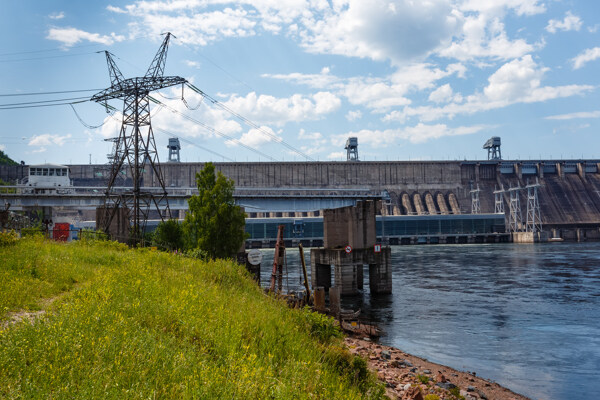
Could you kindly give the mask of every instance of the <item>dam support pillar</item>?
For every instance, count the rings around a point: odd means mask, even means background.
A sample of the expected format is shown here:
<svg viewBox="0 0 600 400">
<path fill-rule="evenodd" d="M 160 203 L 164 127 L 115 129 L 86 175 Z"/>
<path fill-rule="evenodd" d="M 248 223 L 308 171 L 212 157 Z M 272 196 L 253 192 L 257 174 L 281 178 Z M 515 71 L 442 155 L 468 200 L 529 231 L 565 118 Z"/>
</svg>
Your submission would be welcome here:
<svg viewBox="0 0 600 400">
<path fill-rule="evenodd" d="M 369 284 L 372 294 L 391 293 L 392 287 L 391 258 L 391 248 L 376 245 L 375 216 L 375 205 L 373 201 L 360 202 L 355 206 L 324 210 L 324 249 L 311 249 L 311 273 L 313 287 L 321 286 L 326 288 L 335 287 L 342 296 L 359 294 L 364 285 L 363 267 L 369 264 Z M 331 276 L 331 265 L 334 271 L 333 286 Z"/>
</svg>

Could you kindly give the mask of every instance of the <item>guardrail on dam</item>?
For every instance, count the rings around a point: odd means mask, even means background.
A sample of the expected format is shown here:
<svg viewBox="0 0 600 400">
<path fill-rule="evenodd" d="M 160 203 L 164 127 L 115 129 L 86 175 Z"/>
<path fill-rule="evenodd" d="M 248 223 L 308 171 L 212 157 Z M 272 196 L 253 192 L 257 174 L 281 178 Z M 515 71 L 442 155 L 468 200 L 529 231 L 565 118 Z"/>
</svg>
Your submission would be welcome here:
<svg viewBox="0 0 600 400">
<path fill-rule="evenodd" d="M 522 187 L 538 179 L 541 185 L 538 192 L 542 222 L 545 230 L 552 230 L 553 236 L 561 236 L 567 239 L 583 240 L 600 239 L 600 189 L 599 160 L 509 160 L 487 161 L 449 161 L 329 162 L 278 162 L 215 163 L 216 169 L 235 181 L 236 188 L 275 188 L 289 191 L 290 196 L 294 196 L 294 189 L 344 189 L 367 188 L 376 193 L 386 192 L 390 195 L 382 208 L 383 215 L 411 215 L 471 213 L 471 189 L 479 186 L 480 213 L 494 213 L 494 190 L 501 188 Z M 195 174 L 203 168 L 204 163 L 163 163 L 166 187 L 189 187 L 195 185 Z M 70 165 L 70 174 L 75 186 L 103 186 L 109 169 L 107 165 Z M 0 178 L 6 181 L 13 182 L 24 177 L 27 171 L 27 166 L 0 166 Z M 144 186 L 158 185 L 151 169 L 144 174 Z M 521 204 L 526 205 L 526 193 L 521 192 Z M 504 193 L 505 204 L 509 204 L 508 193 Z M 127 182 L 128 176 L 123 176 L 123 183 Z M 254 217 L 262 217 L 267 215 L 250 215 Z"/>
</svg>

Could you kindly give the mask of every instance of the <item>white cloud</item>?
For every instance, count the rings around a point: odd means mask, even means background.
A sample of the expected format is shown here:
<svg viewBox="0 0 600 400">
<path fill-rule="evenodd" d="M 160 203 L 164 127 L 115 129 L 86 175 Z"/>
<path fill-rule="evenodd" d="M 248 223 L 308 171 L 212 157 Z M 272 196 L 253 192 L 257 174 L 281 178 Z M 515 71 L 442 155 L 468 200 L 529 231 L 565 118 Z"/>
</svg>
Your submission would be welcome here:
<svg viewBox="0 0 600 400">
<path fill-rule="evenodd" d="M 600 58 L 600 47 L 593 48 L 587 49 L 582 53 L 581 53 L 572 59 L 571 61 L 573 64 L 573 69 L 578 69 L 584 66 L 588 62 L 593 61 Z"/>
<path fill-rule="evenodd" d="M 184 60 L 184 62 L 186 66 L 198 69 L 201 67 L 201 63 L 196 61 L 188 60 Z"/>
<path fill-rule="evenodd" d="M 262 74 L 262 78 L 270 78 L 285 81 L 289 83 L 294 83 L 320 89 L 330 88 L 341 80 L 335 76 L 330 74 L 330 70 L 328 68 L 324 68 L 320 73 L 316 74 L 291 73 L 289 74 Z"/>
<path fill-rule="evenodd" d="M 456 98 L 450 103 L 440 107 L 423 106 L 419 107 L 406 107 L 401 110 L 395 110 L 385 115 L 382 121 L 389 122 L 398 121 L 403 122 L 412 117 L 419 117 L 421 121 L 433 121 L 444 117 L 451 118 L 460 114 L 469 114 L 506 107 L 513 104 L 541 102 L 558 98 L 568 97 L 581 94 L 594 89 L 593 85 L 542 86 L 541 82 L 544 74 L 548 69 L 537 65 L 529 54 L 518 59 L 513 60 L 504 64 L 488 78 L 488 84 L 481 92 L 477 92 L 464 98 L 464 103 L 462 97 Z"/>
<path fill-rule="evenodd" d="M 331 152 L 331 153 L 327 155 L 327 159 L 334 160 L 345 160 L 347 157 L 347 153 L 344 151 L 339 151 L 335 152 Z"/>
<path fill-rule="evenodd" d="M 266 126 L 261 126 L 260 129 L 252 128 L 247 132 L 242 135 L 239 139 L 235 141 L 231 140 L 226 141 L 225 144 L 228 146 L 234 146 L 240 143 L 253 148 L 257 148 L 260 146 L 270 142 L 280 142 L 281 138 L 270 128 Z"/>
<path fill-rule="evenodd" d="M 388 147 L 394 145 L 400 140 L 407 141 L 414 144 L 423 143 L 431 140 L 449 136 L 454 136 L 475 134 L 489 127 L 483 125 L 469 126 L 463 126 L 455 128 L 451 128 L 444 124 L 437 124 L 431 125 L 419 123 L 417 125 L 397 129 L 375 130 L 365 129 L 337 135 L 332 138 L 332 143 L 337 146 L 342 146 L 347 137 L 353 136 L 358 138 L 359 143 L 367 143 L 373 147 Z"/>
<path fill-rule="evenodd" d="M 492 58 L 505 60 L 519 57 L 534 50 L 536 46 L 528 43 L 522 39 L 511 40 L 506 33 L 504 25 L 500 17 L 492 17 L 483 13 L 473 15 L 469 15 L 465 18 L 460 39 L 439 52 L 441 56 L 463 60 L 470 60 L 480 58 Z"/>
<path fill-rule="evenodd" d="M 84 40 L 95 43 L 100 43 L 106 45 L 112 45 L 113 43 L 122 41 L 126 38 L 120 35 L 116 35 L 114 32 L 109 35 L 101 35 L 97 33 L 90 33 L 74 28 L 51 28 L 48 33 L 47 39 L 61 42 L 66 47 L 70 47 Z"/>
<path fill-rule="evenodd" d="M 359 110 L 349 110 L 345 116 L 348 121 L 353 122 L 361 118 L 362 118 L 362 112 Z"/>
<path fill-rule="evenodd" d="M 587 28 L 588 32 L 592 33 L 596 33 L 600 27 L 600 24 L 597 24 L 593 26 L 590 26 Z"/>
<path fill-rule="evenodd" d="M 319 132 L 317 132 L 307 133 L 304 129 L 300 129 L 298 137 L 299 139 L 315 141 L 319 141 L 323 139 L 323 135 Z"/>
<path fill-rule="evenodd" d="M 51 13 L 52 14 L 48 15 L 48 18 L 55 20 L 59 20 L 64 18 L 65 17 L 65 13 L 63 11 L 59 12 Z"/>
<path fill-rule="evenodd" d="M 555 115 L 551 116 L 545 117 L 545 119 L 552 120 L 566 120 L 577 119 L 596 118 L 600 118 L 600 110 L 595 111 L 585 112 L 576 112 L 572 113 Z"/>
<path fill-rule="evenodd" d="M 402 64 L 409 60 L 424 57 L 450 40 L 459 23 L 458 19 L 449 0 L 433 0 L 419 2 L 373 0 L 368 2 L 361 0 L 348 0 L 346 1 L 334 1 L 331 8 L 320 14 L 312 14 L 303 19 L 299 34 L 302 44 L 309 52 L 342 55 L 352 57 L 368 58 L 378 61 L 390 60 L 393 64 Z"/>
<path fill-rule="evenodd" d="M 583 21 L 577 16 L 568 11 L 562 21 L 554 19 L 549 20 L 548 24 L 545 29 L 551 33 L 555 33 L 560 30 L 561 31 L 570 31 L 572 30 L 579 31 L 583 25 Z"/>
<path fill-rule="evenodd" d="M 40 147 L 32 151 L 32 153 L 42 153 L 47 151 L 47 148 L 45 147 Z"/>
<path fill-rule="evenodd" d="M 0 151 L 4 151 L 6 149 L 6 145 L 0 144 Z"/>
<path fill-rule="evenodd" d="M 71 138 L 72 134 L 62 135 L 40 134 L 42 135 L 35 135 L 28 141 L 28 146 L 39 147 L 45 146 L 54 145 L 62 146 L 66 140 Z"/>
<path fill-rule="evenodd" d="M 226 106 L 247 118 L 259 123 L 281 125 L 291 121 L 299 122 L 310 120 L 316 120 L 327 114 L 334 112 L 341 106 L 341 100 L 335 95 L 329 92 L 318 92 L 310 96 L 304 96 L 299 94 L 295 94 L 287 98 L 278 98 L 268 95 L 257 95 L 254 91 L 243 97 L 236 95 L 232 95 L 227 101 L 223 102 Z"/>
<path fill-rule="evenodd" d="M 429 101 L 432 101 L 438 103 L 445 102 L 451 99 L 453 95 L 453 91 L 450 85 L 451 84 L 444 84 L 432 92 L 429 96 Z"/>
<path fill-rule="evenodd" d="M 524 15 L 529 16 L 546 12 L 546 6 L 538 0 L 465 0 L 461 6 L 461 9 L 467 11 L 475 11 L 483 13 L 487 15 L 498 16 L 502 15 L 509 9 L 514 10 L 517 15 L 522 16 Z"/>
</svg>

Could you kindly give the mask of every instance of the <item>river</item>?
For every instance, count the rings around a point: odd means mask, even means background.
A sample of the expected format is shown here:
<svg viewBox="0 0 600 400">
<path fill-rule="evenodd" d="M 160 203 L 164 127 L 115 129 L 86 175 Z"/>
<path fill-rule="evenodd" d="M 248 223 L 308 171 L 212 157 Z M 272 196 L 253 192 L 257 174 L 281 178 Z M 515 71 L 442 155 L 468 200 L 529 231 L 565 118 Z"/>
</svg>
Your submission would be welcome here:
<svg viewBox="0 0 600 400">
<path fill-rule="evenodd" d="M 457 369 L 471 371 L 531 398 L 552 400 L 594 398 L 600 378 L 600 243 L 553 243 L 532 245 L 509 244 L 392 246 L 393 280 L 393 294 L 371 297 L 368 288 L 368 267 L 365 271 L 365 290 L 362 295 L 344 299 L 344 308 L 362 308 L 362 317 L 377 323 L 386 333 L 379 342 Z M 288 248 L 287 253 L 289 289 L 299 288 L 299 257 L 297 248 Z M 273 255 L 271 250 L 264 250 L 261 277 L 262 286 L 268 285 Z M 306 248 L 307 265 L 310 271 L 310 253 Z"/>
</svg>

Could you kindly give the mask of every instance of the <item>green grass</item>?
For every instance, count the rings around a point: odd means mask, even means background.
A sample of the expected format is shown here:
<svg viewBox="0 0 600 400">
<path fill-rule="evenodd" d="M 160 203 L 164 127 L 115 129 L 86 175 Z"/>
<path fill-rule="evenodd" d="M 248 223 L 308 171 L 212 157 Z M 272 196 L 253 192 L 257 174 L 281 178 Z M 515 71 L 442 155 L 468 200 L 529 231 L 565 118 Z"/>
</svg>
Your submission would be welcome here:
<svg viewBox="0 0 600 400">
<path fill-rule="evenodd" d="M 266 398 L 297 399 L 319 398 L 327 399 L 383 398 L 383 389 L 368 371 L 364 360 L 351 355 L 344 349 L 331 320 L 305 310 L 289 310 L 283 303 L 266 296 L 252 281 L 244 269 L 228 261 L 203 262 L 159 252 L 130 250 L 111 242 L 58 244 L 34 238 L 0 247 L 0 291 L 3 320 L 20 309 L 44 308 L 44 299 L 63 293 L 37 321 L 19 323 L 0 330 L 0 398 L 138 398 L 261 399 Z"/>
</svg>

